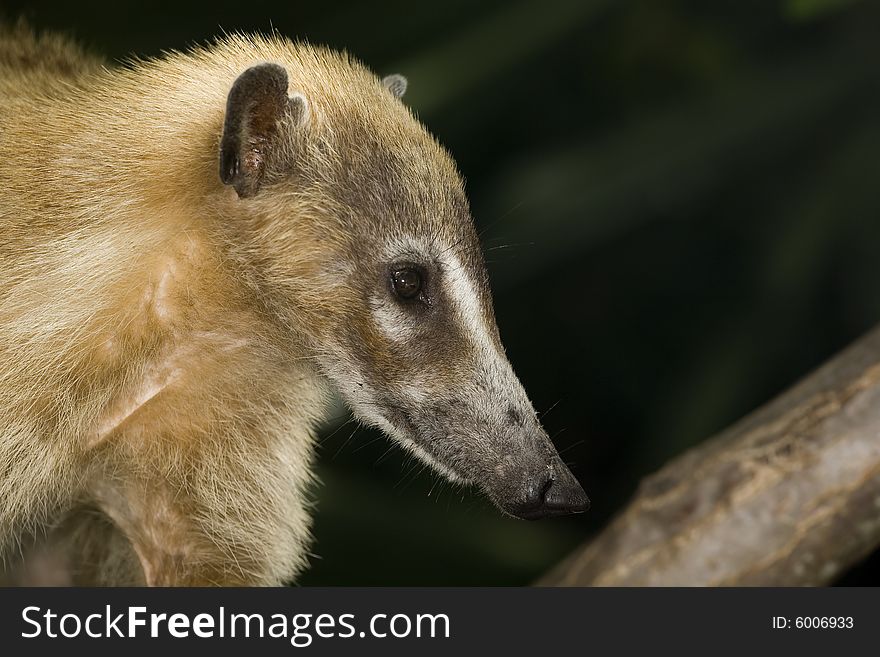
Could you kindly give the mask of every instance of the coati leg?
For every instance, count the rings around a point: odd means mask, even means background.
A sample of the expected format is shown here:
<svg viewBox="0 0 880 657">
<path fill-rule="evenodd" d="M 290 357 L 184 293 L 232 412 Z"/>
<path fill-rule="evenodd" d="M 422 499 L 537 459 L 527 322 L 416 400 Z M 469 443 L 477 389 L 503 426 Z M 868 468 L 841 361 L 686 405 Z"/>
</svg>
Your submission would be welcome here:
<svg viewBox="0 0 880 657">
<path fill-rule="evenodd" d="M 207 439 L 180 446 L 179 438 L 176 448 L 155 451 L 155 445 L 126 447 L 140 452 L 115 463 L 94 484 L 91 491 L 100 509 L 110 518 L 131 545 L 145 584 L 152 586 L 200 586 L 279 585 L 290 581 L 304 565 L 309 525 L 305 507 L 301 472 L 305 467 L 294 452 L 284 449 L 285 445 L 264 444 L 260 452 L 255 440 L 246 445 L 235 440 Z"/>
<path fill-rule="evenodd" d="M 207 518 L 192 517 L 190 513 L 199 517 L 197 495 L 174 484 L 165 485 L 153 480 L 138 477 L 127 481 L 117 481 L 103 485 L 99 494 L 100 506 L 120 527 L 122 532 L 130 542 L 146 584 L 150 586 L 199 586 L 244 584 L 249 583 L 243 571 L 236 566 L 235 547 L 222 545 L 225 538 L 212 531 Z"/>
<path fill-rule="evenodd" d="M 0 576 L 0 586 L 142 586 L 144 582 L 141 566 L 128 540 L 104 513 L 93 507 L 81 506 L 65 514 L 58 523 L 42 535 L 23 541 L 21 553 L 6 565 L 6 569 Z"/>
<path fill-rule="evenodd" d="M 61 558 L 66 558 L 71 586 L 143 586 L 145 582 L 141 567 L 129 541 L 108 517 L 97 508 L 89 506 L 78 509 L 69 514 L 64 521 L 49 538 L 48 547 Z"/>
<path fill-rule="evenodd" d="M 262 442 L 254 439 L 236 449 L 234 440 L 195 440 L 183 450 L 155 441 L 148 448 L 124 439 L 97 457 L 86 495 L 92 502 L 78 504 L 44 532 L 21 540 L 21 548 L 0 567 L 0 586 L 152 586 L 275 585 L 289 582 L 305 564 L 308 531 L 303 474 L 308 466 L 308 447 L 281 440 Z"/>
</svg>

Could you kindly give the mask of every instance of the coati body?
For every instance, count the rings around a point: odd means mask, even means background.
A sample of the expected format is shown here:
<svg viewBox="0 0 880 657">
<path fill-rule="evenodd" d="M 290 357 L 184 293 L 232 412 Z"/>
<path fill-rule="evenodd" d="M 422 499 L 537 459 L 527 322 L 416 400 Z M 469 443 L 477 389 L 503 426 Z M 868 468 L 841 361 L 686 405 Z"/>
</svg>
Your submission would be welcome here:
<svg viewBox="0 0 880 657">
<path fill-rule="evenodd" d="M 203 49 L 110 69 L 62 39 L 16 29 L 0 35 L 0 546 L 7 558 L 24 551 L 23 573 L 51 558 L 66 582 L 116 584 L 277 584 L 292 580 L 306 563 L 314 428 L 324 415 L 328 390 L 336 388 L 360 420 L 375 425 L 450 478 L 479 485 L 505 512 L 525 517 L 583 510 L 587 500 L 540 428 L 498 340 L 483 263 L 459 176 L 451 159 L 400 101 L 401 79 L 383 81 L 346 55 L 273 37 L 231 36 Z M 31 538 L 49 531 L 50 537 L 27 558 Z"/>
</svg>

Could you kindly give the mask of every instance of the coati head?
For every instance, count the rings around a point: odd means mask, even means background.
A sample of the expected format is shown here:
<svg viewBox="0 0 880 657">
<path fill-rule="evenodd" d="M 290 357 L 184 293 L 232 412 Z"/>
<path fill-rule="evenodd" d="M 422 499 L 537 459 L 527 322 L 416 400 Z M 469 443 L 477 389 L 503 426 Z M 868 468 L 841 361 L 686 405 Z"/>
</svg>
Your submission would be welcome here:
<svg viewBox="0 0 880 657">
<path fill-rule="evenodd" d="M 586 511 L 590 502 L 578 482 L 559 457 L 505 355 L 495 321 L 486 270 L 460 177 L 452 160 L 399 100 L 407 83 L 398 75 L 381 80 L 340 54 L 299 47 L 282 65 L 266 62 L 243 71 L 229 90 L 220 150 L 220 179 L 235 190 L 226 192 L 251 245 L 247 252 L 255 273 L 271 291 L 267 298 L 283 300 L 276 310 L 361 421 L 380 428 L 414 454 L 452 480 L 478 485 L 499 508 L 510 515 L 528 519 Z"/>
</svg>

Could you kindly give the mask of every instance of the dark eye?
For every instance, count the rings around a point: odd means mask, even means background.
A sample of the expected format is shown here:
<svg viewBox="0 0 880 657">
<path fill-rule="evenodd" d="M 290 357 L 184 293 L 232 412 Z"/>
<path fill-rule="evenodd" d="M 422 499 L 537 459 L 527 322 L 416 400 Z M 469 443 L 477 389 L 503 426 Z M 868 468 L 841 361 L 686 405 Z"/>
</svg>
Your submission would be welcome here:
<svg viewBox="0 0 880 657">
<path fill-rule="evenodd" d="M 407 300 L 413 299 L 417 297 L 421 291 L 422 287 L 422 275 L 418 270 L 411 268 L 402 268 L 393 270 L 391 276 L 395 293 L 401 298 Z"/>
</svg>

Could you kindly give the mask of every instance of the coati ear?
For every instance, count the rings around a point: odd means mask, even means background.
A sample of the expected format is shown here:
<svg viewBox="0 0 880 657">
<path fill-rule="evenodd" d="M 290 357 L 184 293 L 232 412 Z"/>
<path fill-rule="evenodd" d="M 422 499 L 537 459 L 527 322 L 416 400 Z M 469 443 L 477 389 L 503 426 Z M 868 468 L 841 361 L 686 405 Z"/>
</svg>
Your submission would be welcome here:
<svg viewBox="0 0 880 657">
<path fill-rule="evenodd" d="M 276 144 L 281 122 L 289 117 L 296 123 L 305 123 L 308 115 L 307 100 L 300 94 L 288 95 L 288 78 L 285 69 L 276 64 L 266 63 L 249 68 L 237 78 L 228 94 L 223 132 L 220 149 L 220 178 L 223 183 L 234 187 L 240 198 L 252 197 L 259 189 L 271 151 Z"/>
<path fill-rule="evenodd" d="M 405 94 L 408 84 L 407 80 L 403 75 L 397 74 L 393 74 L 385 77 L 382 79 L 383 84 L 395 97 L 400 98 Z"/>
</svg>

